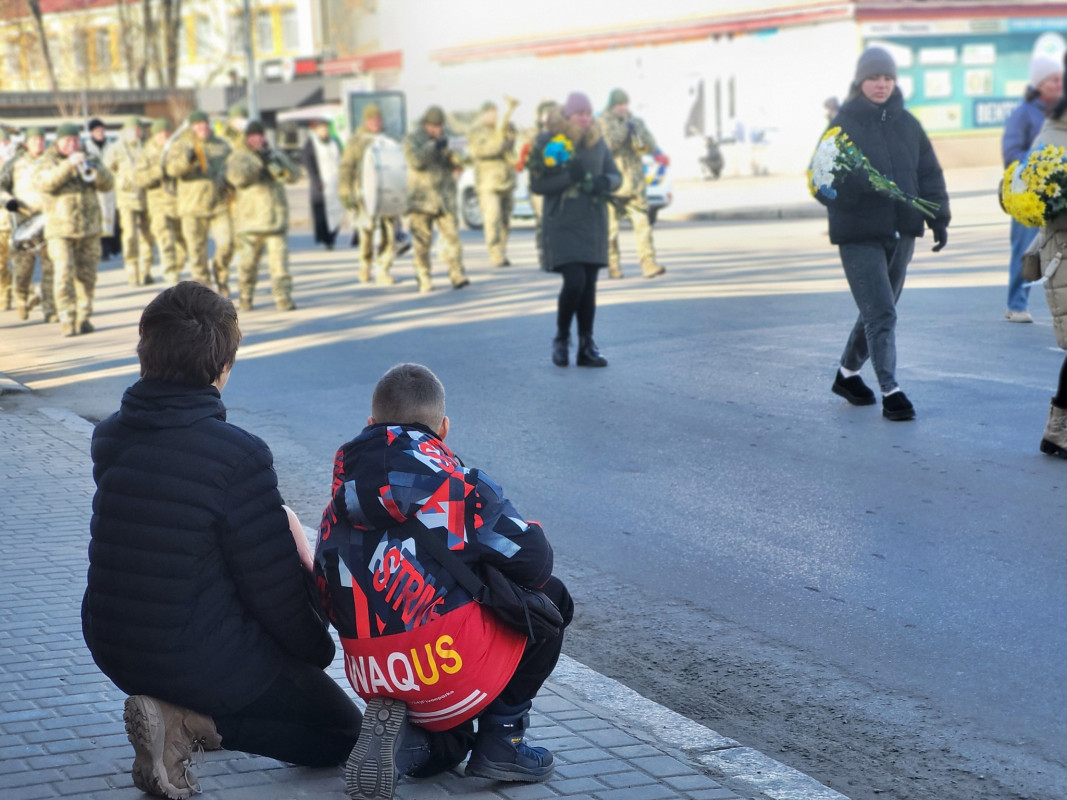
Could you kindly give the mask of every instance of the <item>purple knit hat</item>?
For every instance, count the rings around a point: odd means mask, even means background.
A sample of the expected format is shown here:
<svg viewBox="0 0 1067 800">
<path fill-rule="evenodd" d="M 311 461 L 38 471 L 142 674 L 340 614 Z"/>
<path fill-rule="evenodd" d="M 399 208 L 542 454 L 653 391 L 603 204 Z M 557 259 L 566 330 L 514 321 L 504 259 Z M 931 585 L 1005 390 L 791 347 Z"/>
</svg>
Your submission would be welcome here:
<svg viewBox="0 0 1067 800">
<path fill-rule="evenodd" d="M 581 111 L 592 112 L 592 105 L 590 100 L 585 94 L 578 92 L 573 92 L 569 94 L 561 112 L 564 117 L 569 117 L 574 114 Z"/>
</svg>

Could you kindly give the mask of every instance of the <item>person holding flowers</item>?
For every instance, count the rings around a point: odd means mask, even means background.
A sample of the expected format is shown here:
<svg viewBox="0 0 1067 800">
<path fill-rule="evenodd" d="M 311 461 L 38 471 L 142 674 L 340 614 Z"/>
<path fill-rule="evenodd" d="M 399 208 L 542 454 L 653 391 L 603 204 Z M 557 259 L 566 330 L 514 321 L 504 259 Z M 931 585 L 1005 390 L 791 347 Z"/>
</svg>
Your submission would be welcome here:
<svg viewBox="0 0 1067 800">
<path fill-rule="evenodd" d="M 608 195 L 621 185 L 621 175 L 604 140 L 600 127 L 593 117 L 591 102 L 585 94 L 572 92 L 561 109 L 550 113 L 545 129 L 533 143 L 527 161 L 531 192 L 543 196 L 542 225 L 545 269 L 561 273 L 563 284 L 558 302 L 557 329 L 552 348 L 552 360 L 558 367 L 569 364 L 570 331 L 573 318 L 577 316 L 578 342 L 576 366 L 603 367 L 609 362 L 599 353 L 593 338 L 598 270 L 608 265 Z"/>
<path fill-rule="evenodd" d="M 815 198 L 828 207 L 830 242 L 838 246 L 843 268 L 859 313 L 844 350 L 831 390 L 854 405 L 874 405 L 875 393 L 863 382 L 859 371 L 870 358 L 881 390 L 883 416 L 893 421 L 913 420 L 916 410 L 896 381 L 896 308 L 917 238 L 924 235 L 924 223 L 933 231 L 935 253 L 945 247 L 950 214 L 944 176 L 929 140 L 917 119 L 904 109 L 903 95 L 896 85 L 897 69 L 891 56 L 884 48 L 870 47 L 860 56 L 850 92 L 816 151 L 809 173 L 809 186 Z"/>
</svg>

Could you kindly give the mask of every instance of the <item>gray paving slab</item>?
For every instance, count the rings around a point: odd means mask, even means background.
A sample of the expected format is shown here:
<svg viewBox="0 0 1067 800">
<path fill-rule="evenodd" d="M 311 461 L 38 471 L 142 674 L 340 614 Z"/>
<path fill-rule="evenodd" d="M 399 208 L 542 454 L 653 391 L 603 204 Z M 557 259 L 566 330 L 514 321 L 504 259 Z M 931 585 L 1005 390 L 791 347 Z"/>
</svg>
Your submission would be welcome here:
<svg viewBox="0 0 1067 800">
<path fill-rule="evenodd" d="M 122 694 L 97 670 L 81 639 L 79 612 L 87 565 L 88 522 L 93 491 L 88 449 L 92 425 L 68 410 L 46 407 L 9 410 L 0 402 L 0 500 L 5 513 L 4 558 L 0 566 L 0 786 L 4 800 L 74 797 L 87 799 L 134 800 L 144 796 L 131 785 L 132 752 L 122 726 Z M 541 785 L 506 784 L 464 777 L 459 769 L 424 781 L 402 781 L 397 794 L 403 800 L 464 797 L 470 800 L 583 800 L 847 800 L 843 796 L 749 748 L 678 715 L 565 656 L 535 703 L 530 738 L 554 749 L 558 765 L 553 779 Z M 196 769 L 205 795 L 238 800 L 280 800 L 284 798 L 344 798 L 342 770 L 296 768 L 265 758 L 222 751 L 205 754 Z M 348 685 L 339 659 L 329 671 L 342 687 Z"/>
</svg>

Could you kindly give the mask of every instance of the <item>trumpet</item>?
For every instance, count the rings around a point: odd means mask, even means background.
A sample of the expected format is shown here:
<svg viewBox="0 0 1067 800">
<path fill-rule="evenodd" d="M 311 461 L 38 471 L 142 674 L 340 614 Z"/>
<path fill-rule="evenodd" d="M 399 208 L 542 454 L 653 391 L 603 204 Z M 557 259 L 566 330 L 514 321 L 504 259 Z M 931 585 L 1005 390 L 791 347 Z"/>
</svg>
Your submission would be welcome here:
<svg viewBox="0 0 1067 800">
<path fill-rule="evenodd" d="M 82 181 L 88 184 L 96 182 L 98 172 L 97 168 L 98 164 L 95 158 L 87 156 L 76 164 L 76 168 Z"/>
</svg>

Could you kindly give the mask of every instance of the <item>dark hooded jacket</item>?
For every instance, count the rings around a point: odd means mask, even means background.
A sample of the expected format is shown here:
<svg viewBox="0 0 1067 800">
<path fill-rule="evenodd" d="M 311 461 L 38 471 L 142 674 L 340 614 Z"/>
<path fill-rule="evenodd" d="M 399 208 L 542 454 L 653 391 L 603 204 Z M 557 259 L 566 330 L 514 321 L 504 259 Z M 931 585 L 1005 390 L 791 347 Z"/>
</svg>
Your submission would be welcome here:
<svg viewBox="0 0 1067 800">
<path fill-rule="evenodd" d="M 158 381 L 140 381 L 126 391 L 119 411 L 99 424 L 91 441 L 95 481 L 87 589 L 82 606 L 83 635 L 98 667 L 127 694 L 148 694 L 213 716 L 238 710 L 255 700 L 278 674 L 284 660 L 293 658 L 325 668 L 334 656 L 334 643 L 313 602 L 313 581 L 300 564 L 278 488 L 270 450 L 261 439 L 229 423 L 218 389 L 212 386 L 197 388 Z"/>
<path fill-rule="evenodd" d="M 931 228 L 948 224 L 950 219 L 949 202 L 942 170 L 928 138 L 917 119 L 904 109 L 903 96 L 896 87 L 888 100 L 879 106 L 859 93 L 845 102 L 830 126 L 840 126 L 875 168 L 888 178 L 895 181 L 906 194 L 941 204 L 934 219 L 928 219 L 919 211 L 904 203 L 875 192 L 864 176 L 850 175 L 832 201 L 820 194 L 816 198 L 828 207 L 830 239 L 833 244 L 860 243 L 892 239 L 898 234 L 921 237 L 924 231 L 924 219 Z"/>
<path fill-rule="evenodd" d="M 531 160 L 530 191 L 544 196 L 542 223 L 545 269 L 557 272 L 563 265 L 575 263 L 603 266 L 608 264 L 608 222 L 605 196 L 581 191 L 572 179 L 567 168 L 544 171 L 536 175 L 534 165 L 537 160 Z M 609 194 L 620 188 L 622 176 L 603 137 L 598 123 L 594 120 L 584 132 L 555 111 L 549 118 L 546 131 L 538 136 L 532 147 L 542 151 L 553 137 L 562 133 L 574 144 L 574 156 L 593 177 L 607 176 Z"/>
</svg>

